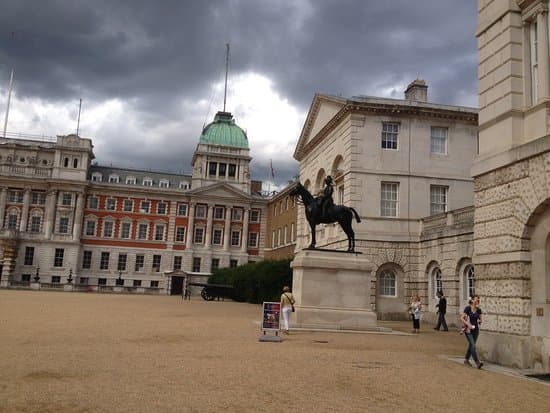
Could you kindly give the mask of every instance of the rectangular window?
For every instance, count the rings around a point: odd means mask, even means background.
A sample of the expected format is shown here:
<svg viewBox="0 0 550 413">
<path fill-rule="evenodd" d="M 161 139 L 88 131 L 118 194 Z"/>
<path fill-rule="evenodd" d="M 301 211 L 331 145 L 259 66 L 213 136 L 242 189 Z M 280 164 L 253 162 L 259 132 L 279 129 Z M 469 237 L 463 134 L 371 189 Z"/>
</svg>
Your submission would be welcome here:
<svg viewBox="0 0 550 413">
<path fill-rule="evenodd" d="M 159 202 L 157 205 L 157 214 L 161 215 L 165 215 L 167 210 L 167 204 L 163 202 Z"/>
<path fill-rule="evenodd" d="M 222 243 L 222 233 L 223 233 L 222 229 L 215 228 L 213 231 L 212 244 L 215 245 L 221 245 Z"/>
<path fill-rule="evenodd" d="M 398 146 L 398 140 L 399 124 L 395 123 L 383 122 L 382 125 L 382 140 L 381 145 L 383 149 L 390 149 L 397 150 Z"/>
<path fill-rule="evenodd" d="M 136 183 L 136 178 L 132 177 L 127 177 L 126 180 L 126 184 L 131 185 L 135 185 Z"/>
<path fill-rule="evenodd" d="M 45 193 L 41 192 L 32 192 L 31 195 L 31 204 L 36 205 L 41 205 L 45 204 Z"/>
<path fill-rule="evenodd" d="M 277 244 L 278 246 L 282 245 L 281 242 L 281 228 L 278 228 L 277 233 Z"/>
<path fill-rule="evenodd" d="M 195 272 L 200 272 L 201 266 L 201 258 L 197 257 L 195 257 L 193 258 L 193 262 L 192 271 Z"/>
<path fill-rule="evenodd" d="M 105 209 L 107 210 L 114 211 L 116 208 L 116 199 L 114 198 L 107 198 L 106 201 L 106 205 Z"/>
<path fill-rule="evenodd" d="M 195 217 L 198 218 L 205 218 L 206 216 L 206 207 L 203 205 L 197 205 L 196 208 L 195 213 Z"/>
<path fill-rule="evenodd" d="M 240 231 L 231 231 L 231 246 L 239 246 L 240 244 Z"/>
<path fill-rule="evenodd" d="M 220 220 L 224 218 L 224 208 L 222 207 L 214 207 L 214 219 Z"/>
<path fill-rule="evenodd" d="M 248 245 L 251 248 L 257 248 L 258 246 L 258 233 L 254 232 L 251 232 L 250 234 L 249 232 Z"/>
<path fill-rule="evenodd" d="M 200 227 L 196 228 L 195 227 L 194 242 L 196 244 L 202 244 L 203 242 L 204 228 Z"/>
<path fill-rule="evenodd" d="M 530 56 L 531 60 L 530 64 L 531 68 L 531 97 L 532 101 L 531 104 L 536 104 L 538 100 L 538 45 L 537 22 L 533 21 L 530 25 L 530 45 L 531 51 Z"/>
<path fill-rule="evenodd" d="M 87 277 L 79 277 L 79 283 L 82 285 L 88 285 L 89 281 L 89 278 Z"/>
<path fill-rule="evenodd" d="M 21 279 L 22 282 L 28 282 L 26 283 L 30 282 L 31 276 L 31 274 L 22 274 Z"/>
<path fill-rule="evenodd" d="M 185 227 L 177 227 L 176 230 L 176 242 L 185 242 Z"/>
<path fill-rule="evenodd" d="M 344 204 L 344 186 L 342 185 L 338 187 L 338 203 L 340 204 Z"/>
<path fill-rule="evenodd" d="M 92 251 L 83 251 L 82 268 L 85 269 L 91 269 L 92 257 Z"/>
<path fill-rule="evenodd" d="M 242 221 L 242 215 L 243 211 L 242 208 L 233 208 L 232 211 L 232 221 Z"/>
<path fill-rule="evenodd" d="M 159 284 L 159 281 L 157 280 L 151 280 L 150 283 L 150 287 L 153 288 L 158 288 Z"/>
<path fill-rule="evenodd" d="M 85 235 L 90 236 L 95 236 L 96 228 L 96 222 L 91 220 L 87 220 L 86 222 L 85 231 Z"/>
<path fill-rule="evenodd" d="M 182 256 L 174 256 L 173 270 L 176 271 L 177 271 L 181 270 L 182 266 Z"/>
<path fill-rule="evenodd" d="M 123 208 L 124 212 L 133 212 L 133 200 L 127 199 L 126 198 L 123 202 Z"/>
<path fill-rule="evenodd" d="M 120 238 L 125 239 L 129 239 L 130 237 L 131 227 L 131 223 L 129 222 L 123 222 L 122 224 L 121 222 L 120 237 Z"/>
<path fill-rule="evenodd" d="M 294 227 L 294 223 L 291 223 L 290 235 L 291 239 L 291 243 L 295 241 L 295 234 Z"/>
<path fill-rule="evenodd" d="M 217 163 L 215 162 L 209 162 L 209 176 L 216 176 L 217 170 Z"/>
<path fill-rule="evenodd" d="M 99 205 L 99 199 L 96 197 L 89 197 L 88 200 L 88 208 L 91 209 L 98 209 Z"/>
<path fill-rule="evenodd" d="M 251 210 L 250 215 L 250 222 L 255 223 L 261 222 L 260 221 L 260 211 L 258 210 Z"/>
<path fill-rule="evenodd" d="M 161 255 L 153 255 L 153 258 L 152 269 L 154 272 L 158 272 L 160 271 L 161 261 Z"/>
<path fill-rule="evenodd" d="M 34 255 L 34 247 L 27 247 L 25 248 L 24 265 L 33 265 Z"/>
<path fill-rule="evenodd" d="M 431 127 L 431 140 L 430 149 L 431 153 L 438 154 L 447 154 L 447 135 L 448 129 L 444 127 Z"/>
<path fill-rule="evenodd" d="M 58 248 L 55 249 L 54 262 L 54 267 L 63 267 L 64 253 L 64 249 Z"/>
<path fill-rule="evenodd" d="M 11 190 L 9 192 L 9 197 L 8 195 L 9 202 L 16 203 L 22 203 L 23 201 L 23 191 Z"/>
<path fill-rule="evenodd" d="M 228 169 L 228 176 L 234 178 L 236 175 L 236 164 L 229 164 Z"/>
<path fill-rule="evenodd" d="M 142 240 L 146 240 L 147 239 L 148 225 L 149 224 L 141 223 L 138 226 L 138 239 Z"/>
<path fill-rule="evenodd" d="M 238 265 L 238 260 L 232 259 L 230 261 L 230 268 L 236 268 Z"/>
<path fill-rule="evenodd" d="M 381 187 L 381 217 L 397 217 L 398 208 L 398 188 L 399 184 L 390 182 L 382 182 Z"/>
<path fill-rule="evenodd" d="M 177 215 L 180 216 L 187 216 L 187 204 L 185 204 L 181 203 L 177 205 Z"/>
<path fill-rule="evenodd" d="M 36 233 L 40 232 L 41 228 L 41 217 L 39 216 L 33 216 L 32 215 L 31 220 L 30 232 L 35 233 Z"/>
<path fill-rule="evenodd" d="M 105 278 L 98 278 L 98 285 L 103 286 L 107 285 L 107 279 Z"/>
<path fill-rule="evenodd" d="M 141 201 L 140 208 L 140 212 L 143 213 L 149 213 L 150 207 L 150 202 L 148 201 Z"/>
<path fill-rule="evenodd" d="M 153 184 L 153 183 L 152 179 L 148 178 L 144 178 L 143 181 L 143 186 L 152 186 Z"/>
<path fill-rule="evenodd" d="M 65 206 L 71 206 L 72 204 L 72 193 L 68 193 L 64 192 L 62 196 L 62 205 Z"/>
<path fill-rule="evenodd" d="M 143 271 L 144 265 L 144 255 L 140 254 L 136 255 L 135 267 L 135 271 L 138 272 L 139 272 Z"/>
<path fill-rule="evenodd" d="M 133 280 L 133 287 L 141 287 L 142 281 L 140 280 Z"/>
<path fill-rule="evenodd" d="M 59 225 L 58 232 L 61 234 L 67 234 L 69 231 L 69 218 L 67 217 L 60 217 L 59 221 Z"/>
<path fill-rule="evenodd" d="M 430 214 L 432 215 L 447 212 L 447 199 L 448 187 L 444 186 L 430 185 Z"/>
<path fill-rule="evenodd" d="M 160 241 L 162 241 L 164 238 L 164 233 L 165 225 L 163 224 L 158 224 L 156 225 L 155 226 L 155 240 Z"/>
<path fill-rule="evenodd" d="M 169 186 L 169 181 L 165 180 L 161 180 L 159 183 L 159 187 L 162 188 L 168 188 Z"/>
<path fill-rule="evenodd" d="M 226 173 L 226 168 L 227 164 L 223 163 L 219 163 L 219 176 L 221 177 L 225 177 Z"/>
<path fill-rule="evenodd" d="M 59 276 L 52 276 L 51 279 L 51 283 L 54 284 L 59 284 L 61 280 L 61 277 Z"/>
<path fill-rule="evenodd" d="M 111 221 L 105 221 L 103 225 L 103 237 L 112 237 L 113 235 L 113 231 L 114 223 Z"/>
<path fill-rule="evenodd" d="M 117 270 L 120 271 L 124 271 L 126 270 L 127 260 L 127 254 L 120 254 L 119 252 L 118 259 Z"/>
<path fill-rule="evenodd" d="M 10 214 L 8 215 L 8 219 L 7 228 L 10 229 L 17 229 L 18 223 L 18 215 L 14 214 Z"/>
<path fill-rule="evenodd" d="M 107 270 L 109 267 L 110 252 L 101 252 L 100 267 L 101 270 Z"/>
<path fill-rule="evenodd" d="M 283 229 L 283 244 L 286 245 L 287 243 L 287 226 L 285 225 Z"/>
<path fill-rule="evenodd" d="M 275 244 L 276 238 L 276 234 L 274 229 L 272 232 L 272 239 L 271 246 L 273 249 L 276 245 Z"/>
<path fill-rule="evenodd" d="M 213 272 L 219 269 L 219 265 L 220 261 L 218 258 L 213 258 L 211 262 L 211 272 Z"/>
</svg>

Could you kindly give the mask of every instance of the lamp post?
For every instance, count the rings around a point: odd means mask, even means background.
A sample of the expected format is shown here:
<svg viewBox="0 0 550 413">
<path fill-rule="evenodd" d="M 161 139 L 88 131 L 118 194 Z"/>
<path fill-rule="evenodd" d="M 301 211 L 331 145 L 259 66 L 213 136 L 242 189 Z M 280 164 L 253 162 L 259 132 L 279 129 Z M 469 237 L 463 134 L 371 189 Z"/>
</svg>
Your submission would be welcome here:
<svg viewBox="0 0 550 413">
<path fill-rule="evenodd" d="M 40 280 L 40 274 L 39 276 L 40 267 L 37 266 L 36 271 L 36 273 L 34 279 L 37 284 Z"/>
<path fill-rule="evenodd" d="M 118 286 L 122 286 L 123 285 L 122 272 L 123 271 L 119 270 L 119 275 L 117 280 L 117 284 Z"/>
<path fill-rule="evenodd" d="M 68 276 L 67 283 L 70 284 L 71 284 L 73 279 L 72 276 L 72 269 L 71 267 L 69 274 L 69 278 Z"/>
</svg>

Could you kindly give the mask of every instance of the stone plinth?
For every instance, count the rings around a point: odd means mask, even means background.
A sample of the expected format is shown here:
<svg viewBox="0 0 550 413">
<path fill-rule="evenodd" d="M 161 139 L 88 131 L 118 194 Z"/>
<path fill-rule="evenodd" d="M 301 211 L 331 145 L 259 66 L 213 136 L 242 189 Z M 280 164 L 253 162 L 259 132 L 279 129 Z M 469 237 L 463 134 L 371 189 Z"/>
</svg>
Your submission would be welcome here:
<svg viewBox="0 0 550 413">
<path fill-rule="evenodd" d="M 31 282 L 30 284 L 30 288 L 33 290 L 40 290 L 40 283 L 38 282 Z"/>
<path fill-rule="evenodd" d="M 366 330 L 376 328 L 376 314 L 372 311 L 371 294 L 371 283 L 373 267 L 369 260 L 362 255 L 335 251 L 319 250 L 302 250 L 296 254 L 291 264 L 293 271 L 293 294 L 296 300 L 296 311 L 291 318 L 292 325 L 296 327 L 309 328 L 322 328 Z"/>
<path fill-rule="evenodd" d="M 69 292 L 73 291 L 74 287 L 73 289 L 73 284 L 65 284 L 63 289 L 64 291 Z"/>
</svg>

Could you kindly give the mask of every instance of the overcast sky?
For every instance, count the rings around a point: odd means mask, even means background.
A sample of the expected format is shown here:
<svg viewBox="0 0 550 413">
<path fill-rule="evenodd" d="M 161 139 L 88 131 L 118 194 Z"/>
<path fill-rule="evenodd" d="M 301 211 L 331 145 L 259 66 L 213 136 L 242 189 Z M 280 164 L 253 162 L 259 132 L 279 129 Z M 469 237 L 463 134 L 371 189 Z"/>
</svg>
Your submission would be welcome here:
<svg viewBox="0 0 550 413">
<path fill-rule="evenodd" d="M 476 26 L 476 0 L 156 0 L 41 0 L 0 0 L 0 116 L 4 119 L 10 71 L 16 69 L 7 132 L 53 136 L 76 132 L 79 98 L 83 100 L 79 135 L 93 139 L 95 156 L 98 164 L 191 173 L 191 158 L 204 124 L 211 122 L 216 112 L 223 109 L 223 89 L 225 65 L 225 43 L 231 43 L 231 54 L 227 107 L 241 127 L 247 131 L 252 157 L 252 178 L 269 180 L 269 163 L 272 158 L 276 185 L 282 185 L 297 173 L 298 166 L 292 155 L 314 94 L 320 92 L 348 97 L 361 94 L 401 98 L 408 83 L 418 77 L 427 80 L 429 101 L 477 107 Z"/>
</svg>

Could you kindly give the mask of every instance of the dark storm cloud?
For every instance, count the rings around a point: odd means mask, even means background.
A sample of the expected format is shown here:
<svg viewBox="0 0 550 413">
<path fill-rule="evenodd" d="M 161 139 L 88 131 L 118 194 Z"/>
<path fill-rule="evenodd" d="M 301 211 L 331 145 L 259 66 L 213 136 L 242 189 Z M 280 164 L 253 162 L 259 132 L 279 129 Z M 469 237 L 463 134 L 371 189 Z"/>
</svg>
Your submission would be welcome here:
<svg viewBox="0 0 550 413">
<path fill-rule="evenodd" d="M 223 72 L 225 43 L 230 41 L 232 49 L 231 75 L 249 71 L 261 73 L 273 80 L 275 90 L 302 111 L 306 112 L 314 93 L 318 91 L 349 96 L 360 94 L 375 95 L 420 77 L 428 81 L 430 101 L 451 104 L 475 103 L 476 89 L 476 0 L 355 0 L 267 1 L 249 0 L 207 1 L 101 1 L 58 0 L 54 1 L 4 0 L 0 17 L 0 75 L 7 80 L 9 67 L 16 67 L 18 96 L 37 97 L 52 102 L 78 101 L 81 96 L 88 102 L 99 102 L 114 98 L 130 102 L 145 128 L 185 118 L 187 114 L 181 112 L 180 100 L 209 100 L 212 85 Z M 202 120 L 186 127 L 176 139 L 180 154 L 158 152 L 162 162 L 174 169 L 189 168 L 191 155 L 202 126 Z M 104 160 L 151 163 L 149 152 L 127 146 L 131 138 L 121 131 L 115 143 L 111 138 L 109 147 L 97 148 Z M 296 164 L 288 160 L 281 160 L 284 181 L 291 178 Z M 159 138 L 161 142 L 171 142 L 172 135 Z M 402 98 L 402 90 L 395 90 L 394 97 Z M 266 165 L 257 165 L 254 169 L 261 170 Z"/>
</svg>

